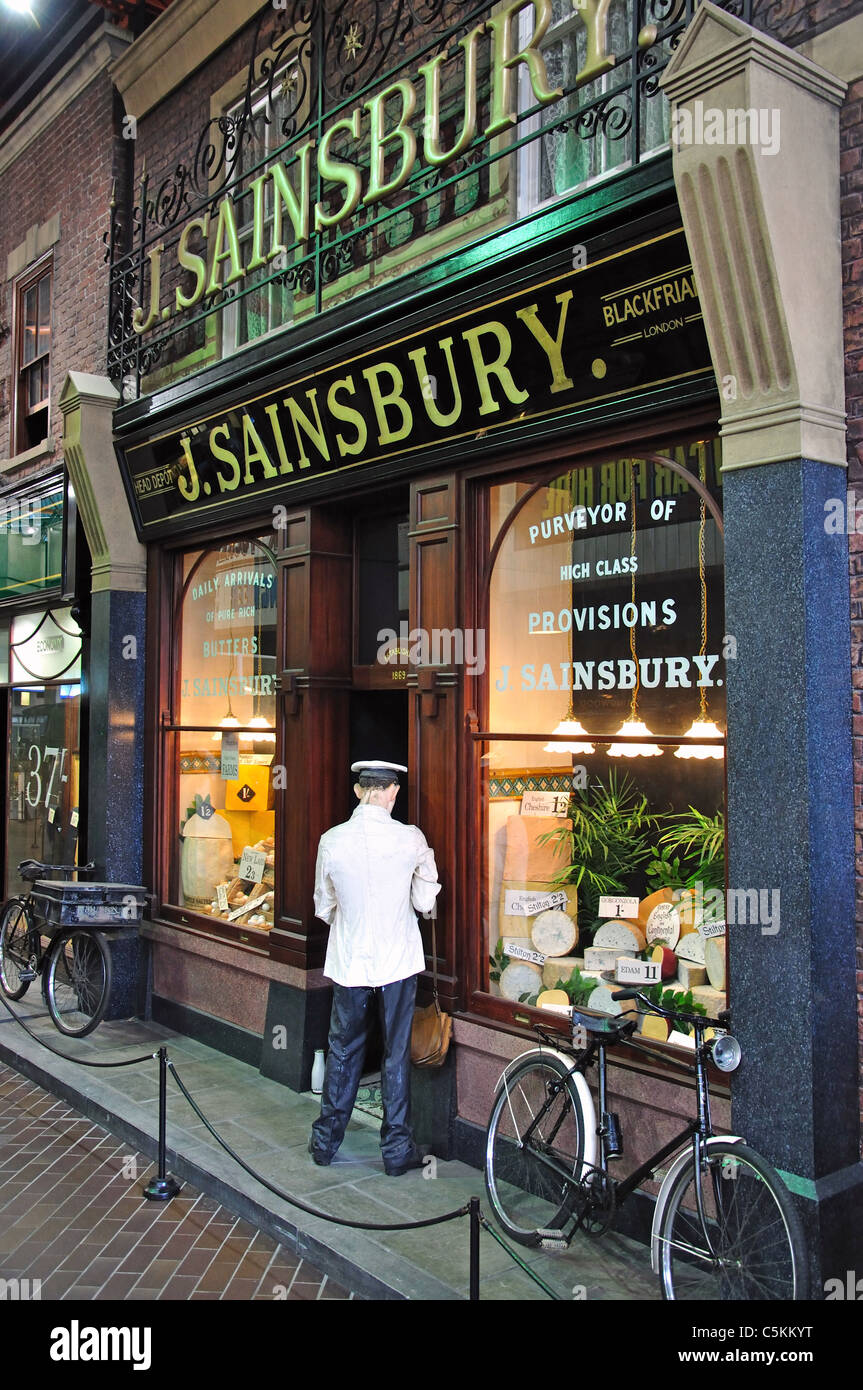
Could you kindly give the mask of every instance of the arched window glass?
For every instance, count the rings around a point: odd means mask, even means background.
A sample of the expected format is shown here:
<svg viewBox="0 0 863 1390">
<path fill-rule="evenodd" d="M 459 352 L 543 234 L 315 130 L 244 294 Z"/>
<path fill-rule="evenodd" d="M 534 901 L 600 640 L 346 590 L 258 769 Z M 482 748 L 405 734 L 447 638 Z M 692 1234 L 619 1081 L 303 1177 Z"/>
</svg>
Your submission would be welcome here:
<svg viewBox="0 0 863 1390">
<path fill-rule="evenodd" d="M 518 1004 L 536 1004 L 545 990 L 562 987 L 571 1001 L 601 1009 L 610 1002 L 602 972 L 615 969 L 618 958 L 662 963 L 666 986 L 714 1016 L 724 1004 L 724 753 L 726 660 L 733 655 L 724 634 L 723 569 L 718 445 L 704 441 L 639 457 L 623 457 L 566 472 L 550 481 L 518 480 L 489 488 L 491 553 L 487 583 L 487 696 L 480 741 L 487 979 L 484 987 Z"/>
</svg>

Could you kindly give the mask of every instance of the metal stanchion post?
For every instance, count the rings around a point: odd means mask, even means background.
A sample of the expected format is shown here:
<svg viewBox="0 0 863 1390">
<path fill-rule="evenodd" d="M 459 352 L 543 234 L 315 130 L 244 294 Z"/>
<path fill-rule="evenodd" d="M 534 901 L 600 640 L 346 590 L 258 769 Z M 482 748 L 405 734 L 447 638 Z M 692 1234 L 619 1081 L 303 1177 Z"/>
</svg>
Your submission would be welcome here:
<svg viewBox="0 0 863 1390">
<path fill-rule="evenodd" d="M 480 1233 L 480 1207 L 479 1198 L 473 1196 L 469 1201 L 470 1241 L 470 1301 L 479 1301 L 479 1290 Z"/>
<path fill-rule="evenodd" d="M 159 1121 L 158 1160 L 158 1172 L 143 1189 L 144 1196 L 151 1200 L 168 1201 L 182 1190 L 176 1180 L 165 1172 L 166 1156 L 166 1097 L 167 1049 L 163 1046 L 159 1051 Z"/>
</svg>

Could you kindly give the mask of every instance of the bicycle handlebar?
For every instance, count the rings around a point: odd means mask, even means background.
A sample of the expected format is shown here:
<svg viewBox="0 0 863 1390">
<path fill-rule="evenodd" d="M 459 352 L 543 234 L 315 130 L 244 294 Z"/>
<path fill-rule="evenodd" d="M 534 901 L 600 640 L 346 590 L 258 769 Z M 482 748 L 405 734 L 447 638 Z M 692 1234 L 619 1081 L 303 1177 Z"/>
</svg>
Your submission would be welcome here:
<svg viewBox="0 0 863 1390">
<path fill-rule="evenodd" d="M 620 990 L 612 992 L 611 998 L 616 1001 L 636 998 L 644 1004 L 648 1011 L 656 1013 L 672 1021 L 679 1020 L 704 1028 L 714 1026 L 727 1027 L 730 1023 L 730 1010 L 722 1010 L 715 1021 L 705 1015 L 696 1015 L 668 1009 L 655 1003 L 640 991 L 632 987 L 626 987 Z"/>
</svg>

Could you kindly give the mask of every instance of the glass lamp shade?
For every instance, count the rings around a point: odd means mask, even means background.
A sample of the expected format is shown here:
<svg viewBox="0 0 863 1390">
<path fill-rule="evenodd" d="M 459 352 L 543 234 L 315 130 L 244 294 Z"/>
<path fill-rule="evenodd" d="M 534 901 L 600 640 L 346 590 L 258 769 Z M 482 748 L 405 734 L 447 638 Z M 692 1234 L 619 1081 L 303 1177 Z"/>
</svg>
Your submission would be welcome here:
<svg viewBox="0 0 863 1390">
<path fill-rule="evenodd" d="M 689 744 L 680 746 L 673 755 L 678 758 L 703 760 L 711 758 L 720 760 L 723 756 L 723 748 L 718 745 Z M 691 738 L 722 738 L 722 732 L 712 720 L 705 720 L 695 719 L 684 737 Z"/>
<path fill-rule="evenodd" d="M 608 750 L 608 757 L 649 757 L 661 755 L 663 750 L 659 745 L 646 742 L 642 743 L 612 744 Z M 617 732 L 617 736 L 632 737 L 650 737 L 650 732 L 643 721 L 630 717 Z"/>
<path fill-rule="evenodd" d="M 593 743 L 587 742 L 554 742 L 544 745 L 544 751 L 556 753 L 585 754 L 591 754 L 595 751 Z M 587 737 L 587 732 L 574 716 L 568 715 L 554 728 L 553 735 L 572 739 L 580 736 Z"/>
<path fill-rule="evenodd" d="M 241 741 L 257 743 L 275 743 L 276 737 L 271 726 L 264 715 L 258 714 L 249 719 L 248 729 L 256 731 L 252 733 L 245 733 L 240 735 Z"/>
<path fill-rule="evenodd" d="M 226 731 L 235 728 L 239 726 L 239 721 L 234 715 L 230 707 L 225 716 L 219 722 L 219 728 Z M 216 742 L 220 742 L 222 737 L 221 733 L 217 733 L 212 736 L 212 741 Z"/>
</svg>

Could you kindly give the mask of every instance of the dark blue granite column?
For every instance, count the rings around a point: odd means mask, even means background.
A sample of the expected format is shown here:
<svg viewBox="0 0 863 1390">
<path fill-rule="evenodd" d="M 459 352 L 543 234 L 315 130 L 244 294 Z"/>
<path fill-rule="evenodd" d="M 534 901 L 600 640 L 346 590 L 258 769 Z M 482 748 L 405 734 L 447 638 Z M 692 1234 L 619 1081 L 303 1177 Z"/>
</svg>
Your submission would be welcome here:
<svg viewBox="0 0 863 1390">
<path fill-rule="evenodd" d="M 863 1167 L 860 1163 L 859 1093 L 855 969 L 854 850 L 848 554 L 847 537 L 825 531 L 825 501 L 845 495 L 845 473 L 835 466 L 797 460 L 728 472 L 723 476 L 726 537 L 726 631 L 738 641 L 736 658 L 727 661 L 729 889 L 773 892 L 764 902 L 779 909 L 778 921 L 742 922 L 728 928 L 730 991 L 734 1031 L 743 1046 L 743 1063 L 732 1079 L 733 1130 L 775 1163 L 796 1193 L 811 1241 L 815 1298 L 824 1280 L 856 1267 L 863 1249 Z"/>
<path fill-rule="evenodd" d="M 146 594 L 114 590 L 93 592 L 90 637 L 88 854 L 106 880 L 139 885 L 142 881 L 145 646 Z"/>
</svg>

